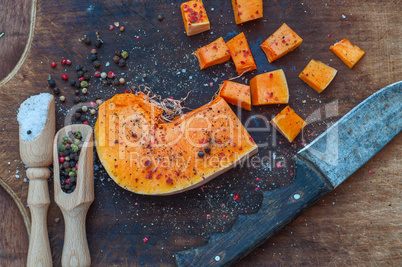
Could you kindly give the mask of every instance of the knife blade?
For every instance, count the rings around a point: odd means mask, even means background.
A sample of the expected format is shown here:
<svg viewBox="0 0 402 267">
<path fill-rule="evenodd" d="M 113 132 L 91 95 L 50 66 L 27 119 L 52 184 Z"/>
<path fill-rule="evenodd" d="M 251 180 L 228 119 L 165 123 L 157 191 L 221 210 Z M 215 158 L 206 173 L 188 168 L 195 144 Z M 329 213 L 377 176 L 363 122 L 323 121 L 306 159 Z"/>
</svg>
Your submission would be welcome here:
<svg viewBox="0 0 402 267">
<path fill-rule="evenodd" d="M 378 91 L 354 108 L 311 143 L 300 151 L 293 159 L 295 168 L 295 177 L 293 183 L 287 187 L 263 193 L 264 197 L 260 210 L 256 213 L 248 215 L 240 215 L 230 231 L 211 235 L 208 243 L 204 246 L 176 253 L 175 258 L 178 266 L 227 266 L 239 260 L 276 233 L 286 225 L 298 217 L 301 213 L 339 185 L 377 153 L 402 130 L 402 80 Z"/>
</svg>

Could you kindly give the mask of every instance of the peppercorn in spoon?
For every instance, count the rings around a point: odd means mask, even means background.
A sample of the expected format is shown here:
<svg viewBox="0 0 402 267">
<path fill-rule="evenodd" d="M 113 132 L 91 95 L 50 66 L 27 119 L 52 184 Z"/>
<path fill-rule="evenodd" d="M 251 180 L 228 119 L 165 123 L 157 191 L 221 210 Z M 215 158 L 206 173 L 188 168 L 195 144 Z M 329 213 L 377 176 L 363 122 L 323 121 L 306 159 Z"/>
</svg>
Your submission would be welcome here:
<svg viewBox="0 0 402 267">
<path fill-rule="evenodd" d="M 92 127 L 85 125 L 77 124 L 64 127 L 55 135 L 53 151 L 54 177 L 54 187 L 55 201 L 62 211 L 65 223 L 64 245 L 62 255 L 62 266 L 90 266 L 91 262 L 89 250 L 86 235 L 85 222 L 88 209 L 94 199 L 93 158 L 93 146 Z"/>
</svg>

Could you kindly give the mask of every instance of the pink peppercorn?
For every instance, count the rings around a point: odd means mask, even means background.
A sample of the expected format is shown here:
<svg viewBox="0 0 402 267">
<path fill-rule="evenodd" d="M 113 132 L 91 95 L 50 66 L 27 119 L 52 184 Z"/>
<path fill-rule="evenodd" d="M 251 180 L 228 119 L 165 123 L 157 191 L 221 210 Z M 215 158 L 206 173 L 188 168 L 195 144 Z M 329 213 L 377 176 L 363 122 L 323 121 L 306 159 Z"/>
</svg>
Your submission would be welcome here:
<svg viewBox="0 0 402 267">
<path fill-rule="evenodd" d="M 270 76 L 270 78 L 273 78 L 273 73 L 271 73 Z"/>
<path fill-rule="evenodd" d="M 89 103 L 90 107 L 95 107 L 96 105 L 96 103 L 92 101 Z"/>
<path fill-rule="evenodd" d="M 59 157 L 59 163 L 64 163 L 65 159 L 64 157 Z"/>
<path fill-rule="evenodd" d="M 114 26 L 113 25 L 109 25 L 109 29 L 111 32 L 114 28 Z"/>
<path fill-rule="evenodd" d="M 100 77 L 101 76 L 101 72 L 100 71 L 96 71 L 94 74 L 95 77 Z"/>
<path fill-rule="evenodd" d="M 374 172 L 371 170 L 369 170 L 369 174 L 373 174 Z"/>
<path fill-rule="evenodd" d="M 69 178 L 66 179 L 66 184 L 70 184 Z"/>
<path fill-rule="evenodd" d="M 239 195 L 236 194 L 234 197 L 235 202 L 236 201 L 239 200 L 240 196 L 239 198 Z"/>
<path fill-rule="evenodd" d="M 136 39 L 139 40 L 140 40 L 140 36 L 137 36 Z"/>
<path fill-rule="evenodd" d="M 67 65 L 71 65 L 72 64 L 71 60 L 67 59 L 66 62 Z"/>
<path fill-rule="evenodd" d="M 61 62 L 62 65 L 65 65 L 67 61 L 65 60 L 67 59 L 62 59 Z"/>
<path fill-rule="evenodd" d="M 88 125 L 89 125 L 88 121 L 84 121 L 83 124 Z"/>
<path fill-rule="evenodd" d="M 79 79 L 79 83 L 80 82 L 84 81 L 84 77 L 80 77 Z"/>
<path fill-rule="evenodd" d="M 66 74 L 62 74 L 64 75 L 61 75 L 61 79 L 65 81 L 68 80 L 68 76 Z"/>
<path fill-rule="evenodd" d="M 146 236 L 143 240 L 144 243 L 148 242 L 148 240 L 149 240 Z"/>
<path fill-rule="evenodd" d="M 128 90 L 124 90 L 123 93 L 124 94 L 128 94 L 130 92 Z"/>
<path fill-rule="evenodd" d="M 52 68 L 56 68 L 57 64 L 58 63 L 52 62 L 51 65 Z"/>
</svg>

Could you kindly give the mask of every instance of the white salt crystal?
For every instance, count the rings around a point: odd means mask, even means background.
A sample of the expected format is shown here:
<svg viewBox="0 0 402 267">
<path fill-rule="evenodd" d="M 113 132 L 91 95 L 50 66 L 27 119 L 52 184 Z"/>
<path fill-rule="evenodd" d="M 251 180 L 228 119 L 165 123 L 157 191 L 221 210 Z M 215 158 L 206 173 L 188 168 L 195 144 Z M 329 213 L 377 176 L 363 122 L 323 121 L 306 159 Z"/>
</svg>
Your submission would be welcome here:
<svg viewBox="0 0 402 267">
<path fill-rule="evenodd" d="M 23 102 L 20 107 L 18 113 L 17 117 L 20 127 L 20 136 L 25 142 L 29 142 L 35 139 L 42 131 L 45 125 L 47 116 L 48 107 L 52 96 L 48 93 L 42 93 L 38 95 L 32 96 Z M 29 130 L 32 133 L 27 134 Z"/>
</svg>

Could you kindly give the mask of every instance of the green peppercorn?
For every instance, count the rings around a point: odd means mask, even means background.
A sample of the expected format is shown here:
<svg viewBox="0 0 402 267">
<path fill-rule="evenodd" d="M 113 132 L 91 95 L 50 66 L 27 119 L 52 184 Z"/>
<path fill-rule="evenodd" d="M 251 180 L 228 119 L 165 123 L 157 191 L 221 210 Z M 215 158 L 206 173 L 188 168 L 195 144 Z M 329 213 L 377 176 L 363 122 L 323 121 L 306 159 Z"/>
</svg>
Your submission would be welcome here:
<svg viewBox="0 0 402 267">
<path fill-rule="evenodd" d="M 60 145 L 59 148 L 60 153 L 61 152 L 65 151 L 66 147 L 65 149 L 65 145 Z"/>
<path fill-rule="evenodd" d="M 79 131 L 75 132 L 75 134 L 76 138 L 81 139 L 82 137 L 82 133 Z"/>
<path fill-rule="evenodd" d="M 80 84 L 81 87 L 84 88 L 88 87 L 88 82 L 86 81 L 82 81 Z"/>
<path fill-rule="evenodd" d="M 79 147 L 75 144 L 72 144 L 71 147 L 73 151 L 74 152 L 78 152 L 79 151 Z"/>
<path fill-rule="evenodd" d="M 63 137 L 62 140 L 63 144 L 69 143 L 68 142 L 68 137 Z"/>
<path fill-rule="evenodd" d="M 66 160 L 67 162 L 71 160 L 69 156 L 66 156 L 65 158 L 65 162 Z"/>
<path fill-rule="evenodd" d="M 70 171 L 69 174 L 70 177 L 72 177 L 76 175 L 77 174 L 73 171 Z"/>
<path fill-rule="evenodd" d="M 73 144 L 76 145 L 80 144 L 81 141 L 78 139 L 74 139 L 74 140 Z"/>
<path fill-rule="evenodd" d="M 128 56 L 128 52 L 124 51 L 123 52 L 122 50 L 121 55 L 124 59 L 127 59 L 129 55 Z"/>
</svg>

